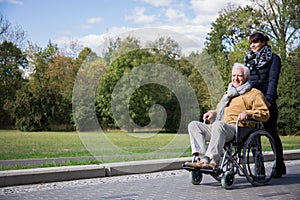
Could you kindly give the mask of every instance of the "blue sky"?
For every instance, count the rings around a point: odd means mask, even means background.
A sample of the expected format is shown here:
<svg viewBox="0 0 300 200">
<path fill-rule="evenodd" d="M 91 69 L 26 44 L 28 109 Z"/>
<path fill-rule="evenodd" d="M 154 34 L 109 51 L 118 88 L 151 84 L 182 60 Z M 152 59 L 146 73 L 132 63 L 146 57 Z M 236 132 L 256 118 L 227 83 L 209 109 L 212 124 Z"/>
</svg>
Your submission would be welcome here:
<svg viewBox="0 0 300 200">
<path fill-rule="evenodd" d="M 190 38 L 198 44 L 200 49 L 202 47 L 206 36 L 210 29 L 210 24 L 217 18 L 219 10 L 225 7 L 230 3 L 241 5 L 250 4 L 249 1 L 231 0 L 78 0 L 74 1 L 68 0 L 0 0 L 0 13 L 10 22 L 15 26 L 20 26 L 27 34 L 27 39 L 41 47 L 45 47 L 49 40 L 57 44 L 62 46 L 67 44 L 71 41 L 76 41 L 84 46 L 95 47 L 100 43 L 108 36 L 115 36 L 122 33 L 147 27 L 170 30 L 184 35 Z"/>
</svg>

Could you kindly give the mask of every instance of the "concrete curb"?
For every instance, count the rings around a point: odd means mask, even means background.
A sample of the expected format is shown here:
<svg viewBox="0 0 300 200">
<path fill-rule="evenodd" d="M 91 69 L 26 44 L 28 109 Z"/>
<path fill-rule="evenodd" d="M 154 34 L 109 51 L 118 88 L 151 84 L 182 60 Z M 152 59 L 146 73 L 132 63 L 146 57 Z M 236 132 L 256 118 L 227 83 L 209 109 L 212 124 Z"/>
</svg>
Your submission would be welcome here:
<svg viewBox="0 0 300 200">
<path fill-rule="evenodd" d="M 187 161 L 191 160 L 190 156 L 185 158 L 164 159 L 139 161 L 123 162 L 94 165 L 74 166 L 60 167 L 42 168 L 19 170 L 14 170 L 0 171 L 0 187 L 13 186 L 18 185 L 31 184 L 51 182 L 64 181 L 79 179 L 94 178 L 114 176 L 133 174 L 147 173 L 152 172 L 174 170 L 182 169 L 182 164 Z M 296 160 L 300 159 L 300 150 L 289 150 L 284 152 L 284 160 Z"/>
<path fill-rule="evenodd" d="M 105 177 L 105 170 L 103 165 L 88 165 L 84 166 L 75 166 L 61 167 L 41 168 L 21 170 L 16 170 L 0 171 L 0 187 L 29 184 L 40 183 L 71 180 L 78 179 L 100 177 Z"/>
<path fill-rule="evenodd" d="M 188 158 L 184 158 L 164 159 L 151 160 L 139 161 L 124 162 L 104 164 L 106 170 L 107 168 L 106 175 L 107 176 L 115 176 L 132 174 L 136 174 L 152 172 L 163 171 L 173 170 L 177 170 L 182 168 L 182 164 L 187 161 L 190 161 L 191 159 L 189 156 Z"/>
</svg>

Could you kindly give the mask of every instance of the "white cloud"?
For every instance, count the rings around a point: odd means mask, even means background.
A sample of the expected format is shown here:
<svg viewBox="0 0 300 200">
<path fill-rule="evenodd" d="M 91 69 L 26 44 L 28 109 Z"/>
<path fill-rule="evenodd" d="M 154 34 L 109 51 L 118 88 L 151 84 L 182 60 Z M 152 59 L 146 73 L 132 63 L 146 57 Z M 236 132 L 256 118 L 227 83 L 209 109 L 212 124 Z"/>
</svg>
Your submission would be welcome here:
<svg viewBox="0 0 300 200">
<path fill-rule="evenodd" d="M 54 42 L 59 45 L 58 46 L 62 47 L 67 46 L 74 41 L 78 42 L 78 44 L 83 45 L 81 46 L 92 48 L 96 53 L 100 54 L 104 52 L 101 51 L 108 45 L 108 39 L 117 37 L 123 33 L 129 32 L 135 29 L 136 28 L 120 27 L 111 27 L 106 33 L 98 34 L 89 34 L 81 37 L 77 36 L 69 36 L 71 37 L 66 36 L 55 39 Z"/>
<path fill-rule="evenodd" d="M 115 26 L 113 30 L 109 30 L 109 35 L 116 37 L 124 38 L 129 35 L 136 38 L 140 41 L 142 46 L 147 46 L 148 42 L 153 42 L 157 39 L 161 37 L 166 37 L 164 36 L 170 37 L 176 41 L 182 47 L 183 53 L 194 51 L 200 51 L 204 46 L 204 39 L 209 29 L 209 28 L 199 25 L 184 25 L 178 26 L 165 25 L 161 26 L 152 26 L 141 28 L 128 28 L 124 27 L 121 29 Z"/>
<path fill-rule="evenodd" d="M 103 21 L 103 19 L 99 17 L 94 17 L 96 18 L 89 18 L 87 21 L 87 23 L 92 24 L 97 23 Z"/>
<path fill-rule="evenodd" d="M 193 25 L 194 24 L 198 24 L 209 25 L 213 22 L 215 21 L 218 16 L 220 11 L 225 8 L 226 8 L 230 5 L 242 6 L 249 5 L 251 4 L 250 0 L 243 0 L 245 1 L 236 0 L 190 0 L 191 10 L 194 12 L 195 16 L 192 20 Z"/>
<path fill-rule="evenodd" d="M 139 1 L 147 3 L 156 7 L 167 6 L 169 6 L 171 4 L 172 0 L 141 0 Z"/>
<path fill-rule="evenodd" d="M 192 0 L 190 1 L 191 7 L 194 11 L 196 13 L 203 16 L 204 15 L 217 15 L 220 10 L 224 7 L 224 3 L 226 6 L 226 1 L 214 0 Z"/>
<path fill-rule="evenodd" d="M 90 18 L 86 20 L 86 24 L 83 24 L 81 25 L 82 29 L 90 29 L 92 26 L 92 24 L 95 24 L 100 22 L 104 20 L 103 19 L 99 17 L 93 17 L 95 18 Z"/>
<path fill-rule="evenodd" d="M 113 27 L 109 28 L 109 30 L 107 32 L 108 35 L 112 36 L 116 36 L 123 33 L 132 31 L 138 28 L 127 27 L 123 26 L 121 27 Z"/>
<path fill-rule="evenodd" d="M 173 32 L 177 36 L 176 41 L 180 40 L 180 37 L 187 37 L 197 45 L 186 47 L 195 50 L 201 50 L 204 46 L 205 38 L 210 30 L 211 23 L 215 21 L 218 16 L 218 13 L 221 9 L 226 7 L 228 3 L 233 3 L 245 5 L 246 4 L 251 4 L 249 0 L 244 1 L 234 0 L 189 0 L 190 4 L 185 3 L 184 5 L 179 3 L 170 5 L 171 1 L 167 1 L 139 0 L 156 6 L 171 5 L 167 8 L 162 8 L 159 16 L 152 13 L 146 15 L 146 7 L 138 7 L 134 8 L 132 14 L 125 17 L 125 20 L 140 24 L 133 27 L 126 26 L 126 25 L 119 27 L 109 27 L 105 33 L 97 35 L 95 34 L 90 34 L 83 37 L 76 37 L 75 39 L 81 44 L 89 47 L 93 49 L 98 48 L 102 48 L 103 44 L 105 47 L 108 38 L 123 37 L 124 35 L 133 33 L 136 35 L 130 35 L 135 37 L 143 43 L 151 41 L 152 42 L 156 39 L 164 35 L 164 30 L 167 32 Z M 66 44 L 66 41 L 69 41 L 75 38 L 62 37 L 55 41 L 59 44 Z M 87 21 L 90 23 L 95 23 L 101 21 L 101 18 L 91 18 Z M 153 33 L 153 29 L 158 31 Z"/>
<path fill-rule="evenodd" d="M 135 23 L 150 23 L 154 21 L 155 21 L 155 15 L 146 15 L 144 14 L 145 10 L 145 8 L 143 7 L 137 7 L 135 8 L 134 9 L 133 14 L 129 16 L 127 16 L 126 15 L 125 20 L 129 20 L 134 22 Z"/>
<path fill-rule="evenodd" d="M 0 3 L 4 3 L 5 2 L 18 5 L 23 5 L 24 4 L 23 1 L 17 0 L 0 0 Z"/>
<path fill-rule="evenodd" d="M 204 46 L 204 39 L 209 30 L 209 27 L 204 26 L 200 25 L 184 25 L 174 26 L 166 25 L 164 26 L 159 26 L 158 28 L 164 29 L 170 31 L 172 31 L 190 39 L 196 43 L 197 43 L 199 49 L 203 48 Z M 172 39 L 176 40 L 179 38 L 174 38 Z"/>
<path fill-rule="evenodd" d="M 63 37 L 57 38 L 54 42 L 60 46 L 62 46 L 68 44 L 72 41 L 78 41 L 79 44 L 84 46 L 92 48 L 102 44 L 105 40 L 105 34 L 101 34 L 97 35 L 98 34 L 91 34 L 81 37 Z"/>
<path fill-rule="evenodd" d="M 165 14 L 169 22 L 175 23 L 182 22 L 186 22 L 187 20 L 187 18 L 184 12 L 182 11 L 171 8 L 170 8 L 166 10 L 166 14 Z"/>
<path fill-rule="evenodd" d="M 193 25 L 177 26 L 163 25 L 165 26 L 150 27 L 140 28 L 118 27 L 112 27 L 105 33 L 97 35 L 98 34 L 91 34 L 81 37 L 62 37 L 55 40 L 54 42 L 60 46 L 65 46 L 69 44 L 73 41 L 75 41 L 79 44 L 92 49 L 98 54 L 101 55 L 104 49 L 109 45 L 108 40 L 110 38 L 112 39 L 117 37 L 124 38 L 128 36 L 135 37 L 140 41 L 142 46 L 147 47 L 148 42 L 153 42 L 160 37 L 170 37 L 176 41 L 182 47 L 183 53 L 194 51 L 199 51 L 203 48 L 204 44 L 204 38 L 207 32 L 207 28 L 200 25 L 197 26 Z"/>
</svg>

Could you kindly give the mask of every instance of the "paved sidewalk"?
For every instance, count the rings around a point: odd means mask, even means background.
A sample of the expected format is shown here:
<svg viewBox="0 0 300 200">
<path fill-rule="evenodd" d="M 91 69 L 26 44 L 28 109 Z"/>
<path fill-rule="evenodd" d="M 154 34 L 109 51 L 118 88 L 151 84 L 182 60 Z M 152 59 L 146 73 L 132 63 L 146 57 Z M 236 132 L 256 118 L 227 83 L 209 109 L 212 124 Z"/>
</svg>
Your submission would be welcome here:
<svg viewBox="0 0 300 200">
<path fill-rule="evenodd" d="M 24 185 L 18 186 L 0 187 L 0 200 L 78 200 L 76 199 L 84 200 L 148 200 L 178 200 L 195 199 L 218 200 L 299 200 L 300 192 L 300 160 L 286 160 L 287 174 L 279 179 L 272 179 L 267 185 L 255 187 L 249 183 L 245 177 L 235 176 L 235 182 L 231 190 L 226 190 L 221 187 L 221 183 L 215 180 L 212 176 L 204 174 L 203 179 L 200 185 L 193 185 L 189 179 L 189 172 L 185 170 L 177 170 L 140 174 L 98 178 L 56 182 L 50 183 Z"/>
<path fill-rule="evenodd" d="M 34 169 L 18 170 L 14 170 L 0 171 L 0 187 L 29 184 L 62 181 L 81 179 L 91 178 L 106 177 L 123 175 L 134 174 L 138 174 L 152 172 L 175 170 L 182 169 L 182 164 L 186 161 L 188 161 L 192 158 L 188 157 L 186 158 L 181 158 L 165 159 L 153 160 L 135 161 L 127 162 L 111 163 L 95 165 L 72 166 L 62 167 L 38 168 Z M 284 151 L 284 156 L 285 160 L 300 160 L 300 150 L 291 150 L 287 151 Z"/>
</svg>

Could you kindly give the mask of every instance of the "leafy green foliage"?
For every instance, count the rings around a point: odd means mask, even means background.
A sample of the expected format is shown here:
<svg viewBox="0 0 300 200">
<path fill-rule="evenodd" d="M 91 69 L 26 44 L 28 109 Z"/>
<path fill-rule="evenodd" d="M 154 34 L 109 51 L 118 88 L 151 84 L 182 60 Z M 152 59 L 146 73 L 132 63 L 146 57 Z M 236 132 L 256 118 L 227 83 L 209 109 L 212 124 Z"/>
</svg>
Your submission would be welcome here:
<svg viewBox="0 0 300 200">
<path fill-rule="evenodd" d="M 152 63 L 153 59 L 152 55 L 146 50 L 133 50 L 115 60 L 111 65 L 106 74 L 101 78 L 96 98 L 96 102 L 97 106 L 98 116 L 101 127 L 105 128 L 108 127 L 116 128 L 117 126 L 114 120 L 112 108 L 111 103 L 112 99 L 111 95 L 117 83 L 122 76 L 133 68 L 145 64 Z M 139 121 L 136 123 L 141 125 L 147 123 L 148 120 L 142 115 L 147 112 L 147 108 L 149 105 L 154 103 L 152 99 L 154 97 L 149 93 L 153 92 L 149 87 L 148 94 L 141 95 L 142 90 L 136 91 L 134 94 L 135 98 L 133 97 L 130 104 L 137 108 L 135 110 L 131 110 L 131 118 L 135 121 Z M 130 87 L 130 85 L 124 85 L 123 91 L 129 89 L 125 87 Z M 123 109 L 116 106 L 116 112 L 123 113 L 118 109 Z M 132 131 L 130 126 L 127 131 Z M 134 84 L 133 82 L 129 84 Z M 137 103 L 140 101 L 142 103 Z"/>
<path fill-rule="evenodd" d="M 54 102 L 52 101 L 53 99 L 47 97 L 47 95 L 50 95 L 50 90 L 46 96 L 44 92 L 43 95 L 35 94 L 29 91 L 28 88 L 23 87 L 23 89 L 18 92 L 17 97 L 15 101 L 12 109 L 14 112 L 14 117 L 16 122 L 16 126 L 19 130 L 24 131 L 35 131 L 48 130 L 48 119 L 54 110 L 52 108 Z"/>
<path fill-rule="evenodd" d="M 300 31 L 300 0 L 270 0 L 266 1 L 260 0 L 251 0 L 257 6 L 259 11 L 262 13 L 261 22 L 260 26 L 258 30 L 260 30 L 270 36 L 273 41 L 274 39 L 274 46 L 278 51 L 283 61 L 287 60 L 286 59 L 289 44 L 299 43 Z"/>
<path fill-rule="evenodd" d="M 100 78 L 107 68 L 105 62 L 94 53 L 92 52 L 86 54 L 89 51 L 85 51 L 85 57 L 85 58 L 80 67 L 77 74 L 73 89 L 72 105 L 73 113 L 72 113 L 75 124 L 76 129 L 81 131 L 96 130 L 99 128 L 97 120 L 98 119 L 94 119 L 95 105 L 95 96 L 98 84 Z"/>
<path fill-rule="evenodd" d="M 193 70 L 193 66 L 184 58 L 180 58 L 180 48 L 178 44 L 169 38 L 160 38 L 151 44 L 149 49 L 137 49 L 131 50 L 115 59 L 111 64 L 107 71 L 100 80 L 99 86 L 96 97 L 97 113 L 98 119 L 102 128 L 120 128 L 115 119 L 114 113 L 117 113 L 119 120 L 128 132 L 133 132 L 135 127 L 133 124 L 143 127 L 148 125 L 153 119 L 157 121 L 152 124 L 160 124 L 159 121 L 163 121 L 163 115 L 153 116 L 154 112 L 151 112 L 155 105 L 161 105 L 165 109 L 167 117 L 164 127 L 165 131 L 177 132 L 181 118 L 180 106 L 177 98 L 171 89 L 157 83 L 143 85 L 135 90 L 132 94 L 127 94 L 134 87 L 145 77 L 156 79 L 162 78 L 163 79 L 170 78 L 173 74 L 165 74 L 164 70 L 156 74 L 141 72 L 136 79 L 128 79 L 125 84 L 120 84 L 116 87 L 120 80 L 128 75 L 132 70 L 141 66 L 145 66 L 149 67 L 149 71 L 155 66 L 161 66 L 162 68 L 167 66 L 173 68 L 188 79 L 189 76 L 193 76 L 196 78 L 190 80 L 196 81 L 191 86 L 201 85 L 203 81 L 199 75 L 191 75 L 196 72 Z M 119 99 L 119 103 L 112 105 L 113 92 Z M 205 95 L 208 91 L 202 90 L 201 99 L 205 99 Z M 182 83 L 177 80 L 176 85 L 180 88 Z M 205 103 L 201 101 L 201 105 L 208 105 L 207 100 Z M 128 103 L 128 108 L 123 105 L 124 101 Z M 119 53 L 110 52 L 114 55 Z M 159 127 L 150 127 L 154 129 Z M 200 88 L 194 87 L 195 90 Z M 126 94 L 123 96 L 119 94 Z M 130 96 L 129 100 L 126 98 Z M 120 40 L 119 43 L 123 44 Z"/>
<path fill-rule="evenodd" d="M 279 113 L 278 126 L 280 134 L 284 135 L 288 135 L 293 134 L 300 135 L 300 114 L 299 116 L 300 108 L 300 87 L 299 83 L 300 79 L 300 65 L 299 61 L 300 57 L 300 47 L 299 47 L 289 55 L 289 59 L 283 66 L 281 73 L 279 85 L 278 90 L 279 94 L 279 98 L 278 103 Z"/>
<path fill-rule="evenodd" d="M 107 49 L 104 53 L 104 59 L 107 65 L 109 65 L 116 59 L 120 56 L 124 55 L 125 54 L 129 51 L 138 49 L 142 48 L 140 46 L 140 41 L 133 37 L 129 36 L 124 39 L 122 41 L 122 39 L 118 37 L 117 39 L 109 39 L 109 45 Z"/>
<path fill-rule="evenodd" d="M 230 7 L 222 11 L 216 21 L 212 23 L 211 31 L 208 33 L 207 40 L 205 44 L 206 49 L 210 56 L 212 57 L 220 72 L 224 81 L 224 87 L 227 87 L 227 85 L 231 80 L 231 68 L 233 63 L 237 61 L 242 62 L 244 60 L 239 57 L 232 56 L 232 51 L 236 52 L 237 47 L 242 53 L 247 53 L 245 49 L 240 49 L 241 45 L 241 41 L 243 41 L 255 30 L 256 30 L 260 22 L 260 13 L 256 10 L 249 6 L 244 7 L 237 7 L 239 8 Z"/>
<path fill-rule="evenodd" d="M 174 39 L 166 37 L 162 37 L 150 43 L 150 49 L 141 48 L 140 41 L 133 37 L 110 39 L 108 48 L 103 57 L 98 57 L 90 48 L 85 48 L 78 54 L 74 53 L 72 57 L 62 53 L 55 44 L 49 42 L 48 46 L 44 49 L 29 43 L 28 47 L 23 51 L 19 48 L 24 38 L 24 32 L 13 28 L 1 15 L 0 20 L 1 31 L 0 36 L 0 125 L 8 125 L 15 123 L 17 128 L 24 131 L 51 130 L 55 127 L 63 125 L 66 129 L 72 129 L 74 124 L 78 130 L 95 130 L 100 122 L 101 128 L 120 128 L 113 115 L 112 104 L 112 94 L 117 96 L 116 84 L 133 70 L 143 66 L 154 65 L 163 67 L 167 66 L 184 76 L 196 94 L 199 106 L 199 117 L 208 109 L 216 105 L 231 79 L 231 67 L 234 62 L 244 62 L 243 57 L 249 48 L 247 37 L 254 31 L 261 31 L 268 34 L 271 38 L 270 44 L 275 52 L 279 52 L 282 59 L 282 70 L 278 89 L 279 95 L 278 103 L 279 109 L 279 118 L 278 125 L 280 134 L 299 134 L 299 84 L 299 12 L 299 0 L 270 0 L 266 1 L 258 0 L 252 0 L 256 6 L 236 7 L 229 7 L 221 11 L 218 18 L 213 22 L 205 44 L 205 51 L 198 53 L 193 52 L 186 57 L 181 57 L 181 48 Z M 128 119 L 127 131 L 133 131 L 135 127 L 128 126 L 132 122 L 141 127 L 147 126 L 153 122 L 157 124 L 165 120 L 164 130 L 171 132 L 177 132 L 183 113 L 178 98 L 171 89 L 159 84 L 151 83 L 137 88 L 128 99 L 122 97 L 121 100 L 128 101 L 128 112 L 130 117 L 126 116 L 122 106 L 118 105 L 114 106 L 115 111 L 122 120 Z M 179 90 L 185 85 L 168 74 L 156 74 L 142 73 L 139 78 L 161 76 L 176 81 L 176 85 Z M 132 81 L 118 88 L 121 94 L 128 92 L 130 87 L 134 87 L 139 83 Z M 223 80 L 214 80 L 215 73 L 209 68 L 216 65 Z M 25 68 L 27 72 L 31 72 L 28 77 L 22 76 Z M 164 107 L 166 119 L 160 109 L 158 104 Z M 93 115 L 96 109 L 97 115 L 96 122 Z M 187 99 L 191 96 L 186 94 Z"/>
<path fill-rule="evenodd" d="M 4 128 L 6 126 L 10 126 L 12 122 L 10 114 L 12 114 L 10 109 L 15 98 L 16 91 L 21 88 L 24 81 L 21 69 L 25 69 L 28 63 L 26 58 L 22 51 L 11 42 L 4 41 L 4 42 L 0 44 L 0 102 L 0 127 Z"/>
<path fill-rule="evenodd" d="M 234 8 L 228 8 L 222 11 L 212 26 L 211 30 L 208 34 L 207 41 L 205 45 L 208 52 L 218 67 L 224 81 L 225 86 L 231 79 L 230 75 L 231 71 L 231 67 L 234 62 L 244 63 L 243 58 L 249 47 L 247 47 L 247 38 L 253 31 L 260 31 L 266 33 L 271 39 L 269 43 L 272 46 L 273 52 L 280 54 L 282 61 L 282 70 L 278 87 L 279 99 L 278 98 L 279 112 L 279 117 L 278 126 L 280 134 L 298 134 L 299 130 L 299 117 L 297 114 L 299 109 L 298 102 L 299 97 L 297 85 L 299 78 L 297 74 L 299 67 L 299 57 L 297 51 L 299 40 L 299 10 L 300 5 L 299 0 L 285 1 L 287 0 L 252 0 L 255 6 L 251 7 L 250 6 Z M 288 55 L 287 52 L 293 52 Z"/>
<path fill-rule="evenodd" d="M 51 43 L 50 42 L 44 50 L 35 46 L 31 46 L 27 51 L 27 55 L 29 59 L 31 69 L 33 72 L 27 81 L 18 92 L 11 108 L 12 116 L 15 120 L 16 126 L 19 130 L 26 131 L 54 130 L 52 127 L 58 127 L 65 124 L 65 129 L 72 129 L 71 122 L 72 122 L 71 118 L 72 106 L 71 102 L 73 85 L 77 70 L 74 66 L 72 58 L 60 55 L 56 46 Z"/>
</svg>

